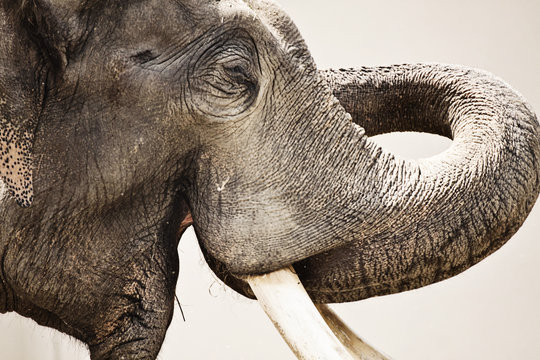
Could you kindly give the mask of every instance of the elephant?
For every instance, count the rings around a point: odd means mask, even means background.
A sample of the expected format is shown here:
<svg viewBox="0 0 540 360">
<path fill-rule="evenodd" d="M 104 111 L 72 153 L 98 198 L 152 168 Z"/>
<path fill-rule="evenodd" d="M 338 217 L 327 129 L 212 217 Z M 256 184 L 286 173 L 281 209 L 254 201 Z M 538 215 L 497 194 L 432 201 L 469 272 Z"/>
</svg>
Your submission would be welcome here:
<svg viewBox="0 0 540 360">
<path fill-rule="evenodd" d="M 255 296 L 245 276 L 264 274 L 292 265 L 313 300 L 320 303 L 353 301 L 412 289 L 446 279 L 468 268 L 495 251 L 515 233 L 533 207 L 540 189 L 540 130 L 534 111 L 511 86 L 485 72 L 459 66 L 420 64 L 319 71 L 293 21 L 273 2 L 265 0 L 176 0 L 113 1 L 3 0 L 0 9 L 0 176 L 4 183 L 0 189 L 0 312 L 13 311 L 86 342 L 92 359 L 156 359 L 172 315 L 178 268 L 177 243 L 187 226 L 193 225 L 208 264 L 227 285 L 250 298 Z M 394 131 L 425 131 L 452 138 L 453 146 L 440 156 L 417 161 L 402 160 L 374 143 L 369 136 Z"/>
</svg>

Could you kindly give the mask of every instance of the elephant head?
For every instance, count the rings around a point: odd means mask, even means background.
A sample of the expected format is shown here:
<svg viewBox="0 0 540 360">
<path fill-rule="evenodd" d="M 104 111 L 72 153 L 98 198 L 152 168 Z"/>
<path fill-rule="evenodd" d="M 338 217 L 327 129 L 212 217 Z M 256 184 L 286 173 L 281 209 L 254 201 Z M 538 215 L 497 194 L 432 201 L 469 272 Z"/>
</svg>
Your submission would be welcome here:
<svg viewBox="0 0 540 360">
<path fill-rule="evenodd" d="M 192 221 L 205 256 L 216 273 L 239 292 L 252 295 L 244 276 L 266 273 L 293 264 L 313 299 L 320 302 L 347 301 L 419 287 L 452 276 L 496 250 L 518 229 L 532 207 L 540 190 L 540 128 L 531 107 L 508 85 L 484 72 L 452 66 L 412 65 L 319 72 L 293 22 L 272 2 L 249 0 L 105 1 L 5 0 L 0 12 L 0 121 L 0 174 L 14 200 L 2 199 L 0 311 L 17 311 L 87 342 L 93 359 L 130 357 L 155 358 L 172 314 L 178 266 L 176 247 L 180 232 Z M 420 161 L 402 160 L 375 144 L 368 135 L 407 130 L 434 132 L 454 139 L 452 147 L 440 156 Z"/>
</svg>

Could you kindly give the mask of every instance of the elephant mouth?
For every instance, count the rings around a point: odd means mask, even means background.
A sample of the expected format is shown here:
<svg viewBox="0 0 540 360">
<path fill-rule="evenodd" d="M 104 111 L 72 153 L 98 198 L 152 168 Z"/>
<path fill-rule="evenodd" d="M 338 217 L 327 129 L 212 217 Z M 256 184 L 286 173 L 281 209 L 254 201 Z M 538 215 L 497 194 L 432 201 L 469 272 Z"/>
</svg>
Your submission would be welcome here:
<svg viewBox="0 0 540 360">
<path fill-rule="evenodd" d="M 386 356 L 380 353 L 355 334 L 327 305 L 321 304 L 315 305 L 310 298 L 292 266 L 289 266 L 266 274 L 243 276 L 229 278 L 227 284 L 248 297 L 256 298 L 264 311 L 278 330 L 293 352 L 300 358 L 335 358 L 351 360 L 369 355 L 369 359 L 378 360 L 388 360 Z M 193 219 L 189 210 L 180 223 L 178 234 L 178 241 L 187 228 L 193 225 Z M 219 277 L 219 272 L 225 270 L 218 267 L 222 265 L 218 263 L 206 253 L 205 249 L 201 247 L 209 266 Z"/>
<path fill-rule="evenodd" d="M 178 239 L 180 238 L 185 231 L 189 226 L 193 225 L 193 219 L 191 215 L 191 212 L 188 212 L 184 217 L 180 224 L 178 231 Z"/>
</svg>

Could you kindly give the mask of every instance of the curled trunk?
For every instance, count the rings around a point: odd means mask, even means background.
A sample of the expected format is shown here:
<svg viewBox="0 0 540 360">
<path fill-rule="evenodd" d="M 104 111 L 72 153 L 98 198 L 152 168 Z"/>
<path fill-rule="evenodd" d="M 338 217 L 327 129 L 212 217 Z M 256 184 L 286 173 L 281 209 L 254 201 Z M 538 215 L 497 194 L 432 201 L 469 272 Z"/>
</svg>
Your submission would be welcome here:
<svg viewBox="0 0 540 360">
<path fill-rule="evenodd" d="M 442 280 L 463 271 L 495 251 L 517 231 L 534 205 L 540 188 L 540 148 L 539 125 L 533 111 L 523 98 L 503 82 L 484 72 L 460 67 L 425 64 L 323 72 L 324 76 L 345 108 L 352 114 L 354 121 L 366 128 L 368 135 L 397 131 L 417 131 L 438 134 L 454 139 L 452 146 L 442 154 L 422 160 L 402 160 L 373 145 L 373 164 L 368 171 L 371 175 L 365 183 L 365 195 L 371 194 L 361 220 L 365 229 L 356 240 L 348 245 L 310 258 L 295 265 L 307 289 L 319 301 L 348 301 L 412 289 Z"/>
<path fill-rule="evenodd" d="M 316 225 L 325 233 L 332 229 L 334 236 L 349 243 L 293 264 L 313 300 L 321 302 L 350 301 L 417 288 L 453 276 L 476 263 L 497 249 L 518 230 L 534 204 L 540 188 L 540 146 L 539 125 L 531 108 L 520 95 L 503 82 L 484 72 L 455 66 L 420 64 L 321 72 L 340 102 L 352 116 L 354 122 L 365 128 L 368 135 L 397 131 L 414 131 L 435 133 L 453 139 L 453 145 L 444 152 L 428 159 L 404 160 L 384 150 L 369 139 L 355 157 L 358 161 L 350 178 L 348 201 L 327 201 L 328 222 Z M 211 267 L 238 291 L 251 295 L 246 284 L 229 277 L 226 267 L 207 253 Z"/>
</svg>

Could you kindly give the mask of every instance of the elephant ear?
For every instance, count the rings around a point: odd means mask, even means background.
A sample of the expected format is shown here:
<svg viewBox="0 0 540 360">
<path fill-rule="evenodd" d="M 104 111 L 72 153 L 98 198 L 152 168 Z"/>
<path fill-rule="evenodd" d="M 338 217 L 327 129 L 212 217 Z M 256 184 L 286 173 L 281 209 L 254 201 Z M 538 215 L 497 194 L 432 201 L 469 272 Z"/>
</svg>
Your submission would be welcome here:
<svg viewBox="0 0 540 360">
<path fill-rule="evenodd" d="M 69 45 L 69 39 L 74 36 L 72 19 L 78 2 L 73 1 L 39 0 L 26 0 L 24 1 L 3 2 L 0 6 L 0 86 L 0 178 L 8 188 L 9 192 L 20 206 L 27 207 L 31 205 L 33 200 L 33 184 L 32 180 L 33 164 L 33 139 L 45 98 L 47 82 L 60 77 L 67 62 L 66 55 Z"/>
<path fill-rule="evenodd" d="M 0 7 L 0 62 L 0 178 L 20 206 L 27 207 L 31 205 L 33 198 L 32 173 L 32 157 L 33 131 L 37 122 L 37 104 L 36 99 L 38 91 L 32 72 L 31 60 L 36 52 L 32 47 L 30 40 L 23 31 L 19 20 L 8 8 Z"/>
</svg>

